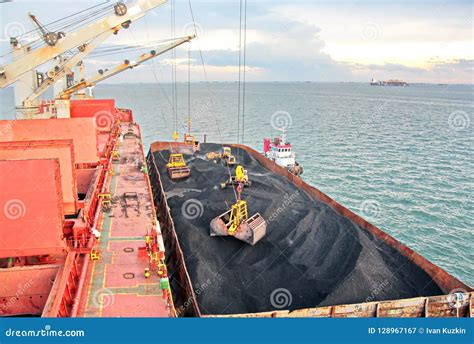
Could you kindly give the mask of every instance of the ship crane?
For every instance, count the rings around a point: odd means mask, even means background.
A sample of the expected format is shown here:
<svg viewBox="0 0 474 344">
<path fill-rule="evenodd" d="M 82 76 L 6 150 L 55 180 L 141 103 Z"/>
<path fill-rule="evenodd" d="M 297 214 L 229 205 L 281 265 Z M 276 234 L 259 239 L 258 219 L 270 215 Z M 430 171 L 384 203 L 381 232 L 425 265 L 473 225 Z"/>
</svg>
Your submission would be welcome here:
<svg viewBox="0 0 474 344">
<path fill-rule="evenodd" d="M 65 35 L 65 33 L 61 31 L 57 32 L 51 32 L 46 30 L 44 26 L 40 23 L 36 16 L 30 13 L 29 16 L 34 23 L 38 26 L 38 28 L 42 35 L 42 37 L 45 43 L 50 46 L 55 46 L 59 39 L 63 38 Z"/>
<path fill-rule="evenodd" d="M 96 74 L 62 91 L 59 95 L 59 99 L 70 99 L 71 95 L 79 91 L 88 87 L 91 87 L 102 81 L 120 73 L 126 70 L 131 69 L 166 52 L 194 39 L 196 35 L 191 35 L 174 41 L 157 50 L 152 50 L 149 52 L 141 54 L 136 61 L 126 60 L 110 69 L 106 70 L 101 70 Z"/>
<path fill-rule="evenodd" d="M 45 73 L 45 78 L 34 90 L 30 95 L 23 100 L 23 107 L 27 107 L 29 106 L 48 89 L 63 78 L 73 73 L 73 68 L 82 64 L 82 60 L 88 55 L 97 47 L 103 43 L 110 36 L 110 32 L 105 32 L 94 39 L 78 47 L 78 52 L 69 58 L 64 58 L 62 54 L 60 57 L 60 63 Z M 67 87 L 67 82 L 64 86 Z"/>
<path fill-rule="evenodd" d="M 100 43 L 113 34 L 117 33 L 122 28 L 128 28 L 130 23 L 143 17 L 147 11 L 165 3 L 167 0 L 139 0 L 128 6 L 120 2 L 114 5 L 114 12 L 86 26 L 71 32 L 49 32 L 41 25 L 35 16 L 30 15 L 31 19 L 37 24 L 46 44 L 34 50 L 32 44 L 22 44 L 15 38 L 11 39 L 13 62 L 0 67 L 0 89 L 15 83 L 15 104 L 18 110 L 22 113 L 24 118 L 33 117 L 38 113 L 39 102 L 35 93 L 40 94 L 62 77 L 68 70 L 76 65 Z M 42 87 L 38 83 L 36 68 L 76 48 L 80 51 L 72 59 L 68 60 L 67 64 L 54 69 L 54 72 L 49 71 L 47 75 L 50 81 Z"/>
</svg>

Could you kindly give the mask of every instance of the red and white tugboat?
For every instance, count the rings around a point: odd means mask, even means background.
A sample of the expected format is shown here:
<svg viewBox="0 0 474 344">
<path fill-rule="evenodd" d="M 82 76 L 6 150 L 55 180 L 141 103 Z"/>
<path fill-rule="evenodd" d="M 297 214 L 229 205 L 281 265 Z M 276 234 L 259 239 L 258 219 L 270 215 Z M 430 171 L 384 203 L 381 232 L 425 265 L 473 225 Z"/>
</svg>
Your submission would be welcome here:
<svg viewBox="0 0 474 344">
<path fill-rule="evenodd" d="M 286 130 L 284 129 L 279 129 L 281 132 L 280 136 L 273 139 L 267 138 L 264 139 L 264 155 L 269 159 L 273 161 L 277 164 L 288 169 L 289 172 L 297 176 L 301 175 L 303 172 L 303 168 L 297 163 L 295 158 L 295 154 L 292 150 L 292 144 L 287 141 Z"/>
</svg>

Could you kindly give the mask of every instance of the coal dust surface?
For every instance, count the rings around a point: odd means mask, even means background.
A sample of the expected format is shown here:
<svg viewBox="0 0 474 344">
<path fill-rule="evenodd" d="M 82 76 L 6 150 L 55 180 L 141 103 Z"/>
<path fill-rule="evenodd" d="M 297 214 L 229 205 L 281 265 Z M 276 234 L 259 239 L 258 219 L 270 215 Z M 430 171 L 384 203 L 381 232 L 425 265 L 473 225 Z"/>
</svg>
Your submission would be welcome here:
<svg viewBox="0 0 474 344">
<path fill-rule="evenodd" d="M 170 181 L 165 167 L 170 151 L 155 152 L 155 156 L 176 228 L 178 238 L 185 256 L 185 260 L 202 314 L 233 314 L 302 308 L 405 298 L 443 294 L 440 289 L 423 270 L 366 231 L 339 214 L 327 205 L 300 190 L 284 177 L 270 172 L 244 150 L 232 149 L 238 164 L 242 164 L 248 171 L 252 186 L 243 190 L 243 197 L 248 203 L 249 217 L 258 211 L 268 223 L 266 236 L 253 247 L 232 237 L 210 237 L 210 221 L 227 210 L 236 201 L 233 188 L 221 190 L 219 184 L 229 177 L 229 169 L 220 162 L 207 161 L 206 152 L 222 150 L 222 146 L 215 144 L 202 144 L 201 152 L 184 156 L 192 172 L 188 179 L 180 181 Z"/>
</svg>

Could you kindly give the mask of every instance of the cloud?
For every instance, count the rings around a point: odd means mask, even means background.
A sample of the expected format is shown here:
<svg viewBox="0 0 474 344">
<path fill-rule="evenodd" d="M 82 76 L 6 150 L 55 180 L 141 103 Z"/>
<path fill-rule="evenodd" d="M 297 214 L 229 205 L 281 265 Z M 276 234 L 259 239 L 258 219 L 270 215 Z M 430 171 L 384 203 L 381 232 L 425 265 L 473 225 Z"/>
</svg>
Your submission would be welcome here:
<svg viewBox="0 0 474 344">
<path fill-rule="evenodd" d="M 411 67 L 399 64 L 385 64 L 381 65 L 373 64 L 368 65 L 360 64 L 348 64 L 355 75 L 365 76 L 372 75 L 380 80 L 390 79 L 395 77 L 413 82 L 419 82 L 460 83 L 474 83 L 473 77 L 474 67 L 474 60 L 458 59 L 450 61 L 437 61 L 427 68 L 423 68 Z"/>
<path fill-rule="evenodd" d="M 247 81 L 367 81 L 374 77 L 379 80 L 394 78 L 404 79 L 408 82 L 461 83 L 472 83 L 474 52 L 472 48 L 472 10 L 469 2 L 371 2 L 331 2 L 254 1 L 248 2 L 247 45 Z M 191 49 L 193 81 L 206 80 L 202 71 L 200 47 L 210 81 L 238 80 L 239 46 L 239 2 L 222 2 L 194 1 L 193 6 L 199 39 L 176 49 L 178 64 L 178 80 L 187 80 L 187 48 Z M 170 38 L 169 4 L 157 8 L 109 40 L 108 44 L 132 44 Z M 140 82 L 171 81 L 170 63 L 171 53 L 169 52 L 136 69 L 117 75 L 106 82 Z M 126 59 L 134 60 L 143 51 L 137 51 L 100 57 L 91 56 L 87 63 L 86 74 L 90 75 L 100 68 L 108 68 Z M 85 6 L 78 1 L 69 9 L 46 10 L 56 5 L 54 1 L 40 4 L 29 3 L 29 9 L 47 23 Z M 183 36 L 192 28 L 187 2 L 176 2 L 176 36 Z M 4 17 L 4 23 L 20 21 L 28 31 L 32 25 L 26 19 L 25 7 L 14 3 L 5 5 L 9 8 Z M 8 43 L 5 39 L 0 45 L 2 53 L 8 50 Z"/>
</svg>

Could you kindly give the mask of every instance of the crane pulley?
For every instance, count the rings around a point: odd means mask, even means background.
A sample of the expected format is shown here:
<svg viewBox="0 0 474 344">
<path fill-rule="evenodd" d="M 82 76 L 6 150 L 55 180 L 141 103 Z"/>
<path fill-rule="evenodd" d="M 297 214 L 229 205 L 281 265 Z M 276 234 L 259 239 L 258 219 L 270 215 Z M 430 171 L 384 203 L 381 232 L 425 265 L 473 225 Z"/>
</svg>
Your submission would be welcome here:
<svg viewBox="0 0 474 344">
<path fill-rule="evenodd" d="M 51 32 L 46 30 L 46 29 L 33 14 L 29 13 L 29 16 L 32 21 L 37 25 L 42 35 L 42 37 L 45 43 L 50 46 L 55 46 L 59 39 L 63 38 L 65 35 L 65 33 L 61 31 L 57 32 Z"/>
<path fill-rule="evenodd" d="M 23 74 L 38 67 L 43 64 L 66 52 L 76 48 L 106 32 L 110 34 L 117 33 L 120 28 L 129 26 L 131 22 L 141 18 L 148 11 L 166 2 L 166 0 L 138 0 L 129 8 L 124 4 L 116 5 L 114 14 L 105 17 L 72 33 L 63 36 L 58 34 L 58 39 L 54 45 L 47 44 L 44 46 L 35 50 L 31 50 L 30 47 L 23 49 L 22 54 L 17 54 L 17 58 L 12 62 L 0 68 L 0 88 L 3 88 L 11 84 L 20 79 Z M 12 48 L 17 49 L 22 49 L 22 45 L 18 43 Z M 55 40 L 51 37 L 51 43 Z"/>
<path fill-rule="evenodd" d="M 97 47 L 101 44 L 109 37 L 109 33 L 105 32 L 97 37 L 93 40 L 83 45 L 78 48 L 78 52 L 72 56 L 64 60 L 53 68 L 46 72 L 46 78 L 34 89 L 32 93 L 27 96 L 24 100 L 26 104 L 33 101 L 39 97 L 50 87 L 56 82 L 64 77 L 69 73 L 71 73 L 73 68 L 77 65 L 88 55 Z"/>
</svg>

